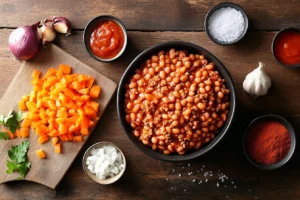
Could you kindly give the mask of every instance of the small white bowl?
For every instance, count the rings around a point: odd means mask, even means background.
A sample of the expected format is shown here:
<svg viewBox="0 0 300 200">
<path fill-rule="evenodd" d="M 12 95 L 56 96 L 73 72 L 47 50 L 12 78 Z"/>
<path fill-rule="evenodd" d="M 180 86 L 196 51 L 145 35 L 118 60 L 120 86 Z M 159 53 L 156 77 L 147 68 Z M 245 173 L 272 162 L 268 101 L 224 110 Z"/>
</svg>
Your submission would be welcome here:
<svg viewBox="0 0 300 200">
<path fill-rule="evenodd" d="M 110 142 L 98 142 L 88 148 L 85 153 L 83 157 L 82 163 L 83 169 L 86 175 L 93 181 L 99 184 L 106 185 L 111 184 L 119 180 L 124 173 L 126 169 L 126 160 L 124 155 L 122 151 L 114 144 Z M 103 180 L 98 178 L 95 174 L 91 173 L 86 164 L 87 157 L 91 156 L 91 155 L 90 151 L 94 148 L 99 148 L 105 145 L 112 146 L 116 148 L 120 153 L 122 157 L 123 161 L 124 167 L 120 173 L 113 177 L 108 178 Z"/>
</svg>

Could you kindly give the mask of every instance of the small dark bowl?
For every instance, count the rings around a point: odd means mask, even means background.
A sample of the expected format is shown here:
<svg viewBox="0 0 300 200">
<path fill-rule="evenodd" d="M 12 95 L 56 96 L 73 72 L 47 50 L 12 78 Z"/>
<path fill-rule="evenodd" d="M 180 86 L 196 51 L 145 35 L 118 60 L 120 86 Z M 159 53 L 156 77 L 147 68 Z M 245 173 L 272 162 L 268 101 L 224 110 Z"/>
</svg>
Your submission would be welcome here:
<svg viewBox="0 0 300 200">
<path fill-rule="evenodd" d="M 122 126 L 126 134 L 131 142 L 140 150 L 147 155 L 152 157 L 156 159 L 167 161 L 183 161 L 193 159 L 205 154 L 212 149 L 218 144 L 228 131 L 232 123 L 235 114 L 236 106 L 236 96 L 234 83 L 232 79 L 230 74 L 226 68 L 214 55 L 203 48 L 194 44 L 186 42 L 180 41 L 171 41 L 154 46 L 144 51 L 137 56 L 130 64 L 124 73 L 120 81 L 117 93 L 117 110 L 119 119 Z M 180 50 L 186 50 L 190 53 L 196 53 L 204 55 L 209 62 L 214 62 L 215 66 L 219 72 L 226 81 L 226 85 L 230 91 L 230 107 L 227 121 L 218 134 L 211 142 L 197 150 L 191 151 L 183 155 L 174 154 L 170 155 L 166 155 L 160 152 L 152 150 L 151 148 L 145 145 L 140 141 L 133 135 L 131 126 L 126 122 L 125 117 L 125 109 L 124 105 L 125 97 L 125 91 L 126 93 L 125 85 L 130 79 L 135 72 L 135 69 L 140 68 L 141 64 L 151 57 L 153 54 L 157 53 L 161 50 L 169 50 L 173 48 Z"/>
<path fill-rule="evenodd" d="M 115 60 L 121 56 L 125 50 L 127 45 L 127 33 L 126 29 L 124 25 L 118 18 L 108 15 L 101 15 L 97 17 L 96 17 L 89 21 L 85 28 L 83 36 L 83 39 L 85 46 L 86 49 L 91 56 L 97 60 L 103 62 L 110 62 Z M 114 57 L 113 58 L 105 59 L 99 57 L 92 52 L 90 48 L 90 42 L 89 42 L 91 34 L 94 28 L 101 22 L 108 20 L 116 22 L 122 29 L 124 34 L 124 42 L 123 47 L 119 53 Z"/>
<path fill-rule="evenodd" d="M 287 120 L 282 117 L 277 115 L 269 114 L 270 115 L 265 115 L 258 117 L 251 122 L 248 127 L 244 135 L 243 144 L 243 149 L 247 159 L 249 160 L 251 164 L 252 164 L 258 168 L 266 170 L 276 169 L 283 166 L 284 165 L 289 161 L 293 154 L 295 150 L 296 146 L 296 137 L 295 132 L 292 126 Z M 291 143 L 290 150 L 286 157 L 277 163 L 268 165 L 259 163 L 252 159 L 248 154 L 246 147 L 246 142 L 247 136 L 252 126 L 253 125 L 259 121 L 265 121 L 269 120 L 276 121 L 280 123 L 286 127 L 289 132 L 291 140 Z"/>
<path fill-rule="evenodd" d="M 274 52 L 275 44 L 275 43 L 277 39 L 280 34 L 287 31 L 291 31 L 298 32 L 300 35 L 300 30 L 292 27 L 288 28 L 286 28 L 279 31 L 275 36 L 272 42 L 271 48 L 273 56 L 279 64 L 285 67 L 290 68 L 296 68 L 300 67 L 300 63 L 294 65 L 290 65 L 282 63 L 280 60 L 278 60 Z"/>
<path fill-rule="evenodd" d="M 206 15 L 204 25 L 206 32 L 210 39 L 217 44 L 225 46 L 233 44 L 238 42 L 244 38 L 248 29 L 248 19 L 247 15 L 243 9 L 238 5 L 234 3 L 229 2 L 226 2 L 218 4 L 210 9 Z M 230 7 L 236 9 L 236 10 L 241 12 L 245 21 L 245 24 L 244 31 L 240 37 L 233 41 L 228 43 L 221 41 L 218 40 L 212 36 L 210 32 L 208 27 L 208 23 L 209 19 L 214 12 L 222 8 L 227 8 L 225 7 Z"/>
</svg>

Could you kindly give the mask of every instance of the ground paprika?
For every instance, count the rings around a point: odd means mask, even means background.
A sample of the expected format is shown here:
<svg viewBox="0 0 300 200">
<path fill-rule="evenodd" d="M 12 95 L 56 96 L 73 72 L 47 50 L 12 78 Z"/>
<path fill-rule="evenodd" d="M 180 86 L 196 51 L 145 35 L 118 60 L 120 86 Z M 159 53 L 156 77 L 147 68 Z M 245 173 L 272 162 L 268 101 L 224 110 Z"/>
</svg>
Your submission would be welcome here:
<svg viewBox="0 0 300 200">
<path fill-rule="evenodd" d="M 278 162 L 285 158 L 288 153 L 290 149 L 291 144 L 291 140 L 290 135 L 286 127 L 280 123 L 276 121 L 259 121 L 254 124 L 250 129 L 246 139 L 246 149 L 248 153 L 252 159 L 259 163 L 266 164 L 273 164 Z"/>
</svg>

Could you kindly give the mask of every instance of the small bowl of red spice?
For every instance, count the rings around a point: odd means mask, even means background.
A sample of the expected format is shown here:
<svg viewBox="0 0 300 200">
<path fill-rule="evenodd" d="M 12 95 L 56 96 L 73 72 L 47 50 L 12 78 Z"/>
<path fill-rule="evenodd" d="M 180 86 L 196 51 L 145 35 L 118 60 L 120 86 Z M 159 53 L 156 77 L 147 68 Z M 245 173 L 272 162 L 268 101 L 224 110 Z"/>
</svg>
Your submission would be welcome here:
<svg viewBox="0 0 300 200">
<path fill-rule="evenodd" d="M 300 67 L 300 30 L 295 28 L 287 28 L 280 30 L 275 36 L 272 43 L 272 52 L 274 57 L 282 66 L 290 68 L 295 68 Z"/>
<path fill-rule="evenodd" d="M 275 169 L 280 167 L 287 163 L 292 156 L 294 152 L 296 145 L 296 138 L 294 130 L 291 124 L 287 120 L 282 117 L 277 115 L 270 114 L 268 115 L 264 115 L 257 118 L 250 123 L 244 136 L 243 148 L 246 156 L 249 161 L 255 166 L 262 169 Z"/>
<path fill-rule="evenodd" d="M 87 50 L 90 55 L 97 60 L 104 62 L 108 62 L 113 61 L 120 57 L 123 53 L 127 45 L 127 34 L 126 29 L 123 23 L 119 19 L 109 15 L 102 15 L 97 17 L 96 17 L 88 22 L 87 26 L 85 28 L 83 36 L 84 43 Z"/>
</svg>

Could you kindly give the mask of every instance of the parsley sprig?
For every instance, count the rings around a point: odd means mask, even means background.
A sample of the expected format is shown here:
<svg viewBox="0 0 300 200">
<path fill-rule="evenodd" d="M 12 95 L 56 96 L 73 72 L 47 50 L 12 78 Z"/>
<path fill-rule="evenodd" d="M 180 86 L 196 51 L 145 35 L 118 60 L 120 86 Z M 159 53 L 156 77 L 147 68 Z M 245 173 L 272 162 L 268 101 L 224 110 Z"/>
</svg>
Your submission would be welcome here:
<svg viewBox="0 0 300 200">
<path fill-rule="evenodd" d="M 8 128 L 12 133 L 15 133 L 17 129 L 21 128 L 19 124 L 21 120 L 22 122 L 22 113 L 23 112 L 19 111 L 16 113 L 14 111 L 10 111 L 6 117 L 4 115 L 0 115 L 0 124 L 1 124 Z M 0 139 L 4 140 L 8 140 L 9 138 L 6 132 L 0 132 Z"/>
<path fill-rule="evenodd" d="M 9 174 L 16 172 L 20 173 L 20 175 L 17 179 L 19 180 L 24 178 L 30 169 L 31 165 L 32 164 L 28 161 L 27 154 L 30 144 L 28 140 L 27 140 L 16 146 L 12 145 L 10 149 L 8 151 L 8 155 L 11 160 L 7 160 L 7 169 L 6 173 Z"/>
</svg>

